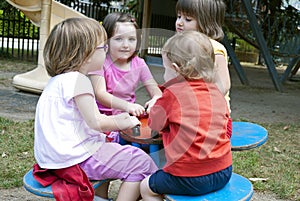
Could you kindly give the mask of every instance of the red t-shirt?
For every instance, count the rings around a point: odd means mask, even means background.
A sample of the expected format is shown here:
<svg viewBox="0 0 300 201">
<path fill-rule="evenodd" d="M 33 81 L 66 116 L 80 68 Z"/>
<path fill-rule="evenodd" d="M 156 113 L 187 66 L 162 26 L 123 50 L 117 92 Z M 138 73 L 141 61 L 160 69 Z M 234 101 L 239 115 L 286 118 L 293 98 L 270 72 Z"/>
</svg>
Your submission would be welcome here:
<svg viewBox="0 0 300 201">
<path fill-rule="evenodd" d="M 149 117 L 149 124 L 150 128 L 156 131 L 161 131 L 162 135 L 166 158 L 166 164 L 162 170 L 176 176 L 182 176 L 189 177 L 207 175 L 224 169 L 228 167 L 232 164 L 232 158 L 230 140 L 226 135 L 229 116 L 228 106 L 224 97 L 214 84 L 205 82 L 204 80 L 196 80 L 188 81 L 178 78 L 174 78 L 164 85 L 162 97 L 158 99 L 156 103 L 151 109 Z"/>
</svg>

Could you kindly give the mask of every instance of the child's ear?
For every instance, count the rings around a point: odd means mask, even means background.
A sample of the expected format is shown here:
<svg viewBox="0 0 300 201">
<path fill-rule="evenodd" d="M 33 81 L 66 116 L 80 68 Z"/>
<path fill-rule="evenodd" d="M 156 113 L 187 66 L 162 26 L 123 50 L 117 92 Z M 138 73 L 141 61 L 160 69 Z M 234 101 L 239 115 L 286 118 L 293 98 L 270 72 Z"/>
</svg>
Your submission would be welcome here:
<svg viewBox="0 0 300 201">
<path fill-rule="evenodd" d="M 179 67 L 176 63 L 172 63 L 172 67 L 177 73 L 179 71 Z"/>
</svg>

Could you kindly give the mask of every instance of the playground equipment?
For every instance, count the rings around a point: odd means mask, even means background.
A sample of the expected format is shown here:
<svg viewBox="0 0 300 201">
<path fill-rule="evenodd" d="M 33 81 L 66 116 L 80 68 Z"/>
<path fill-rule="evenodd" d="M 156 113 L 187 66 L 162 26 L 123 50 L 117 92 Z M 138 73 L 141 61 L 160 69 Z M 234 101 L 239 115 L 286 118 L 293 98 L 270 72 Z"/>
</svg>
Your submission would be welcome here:
<svg viewBox="0 0 300 201">
<path fill-rule="evenodd" d="M 283 91 L 283 83 L 289 78 L 296 74 L 300 67 L 300 11 L 290 5 L 283 10 L 281 3 L 286 0 L 273 1 L 253 0 L 224 0 L 227 5 L 225 23 L 229 30 L 258 49 L 261 54 L 268 69 L 270 76 L 277 91 Z M 17 75 L 13 78 L 13 85 L 17 88 L 27 91 L 41 93 L 49 78 L 43 65 L 42 52 L 45 41 L 52 26 L 65 18 L 77 16 L 85 16 L 76 11 L 53 0 L 7 0 L 9 3 L 18 8 L 35 24 L 40 25 L 40 43 L 38 63 L 38 67 L 32 71 L 23 74 Z M 234 50 L 226 35 L 223 42 L 231 59 L 233 65 L 242 83 L 247 84 L 249 83 L 243 68 L 235 54 Z M 150 27 L 151 5 L 150 0 L 144 0 L 142 26 L 143 29 Z M 275 58 L 279 60 L 288 60 L 288 66 L 283 74 L 279 76 L 274 62 Z M 147 35 L 144 35 L 143 47 L 148 47 Z M 159 50 L 163 44 L 159 42 Z"/>
<path fill-rule="evenodd" d="M 38 55 L 38 66 L 34 70 L 21 74 L 19 74 L 13 77 L 13 86 L 19 89 L 35 93 L 41 93 L 48 81 L 50 77 L 48 75 L 44 66 L 43 53 L 44 45 L 52 27 L 61 21 L 68 18 L 73 17 L 86 17 L 78 12 L 73 10 L 66 6 L 62 4 L 52 0 L 5 0 L 9 3 L 23 12 L 35 25 L 40 27 L 40 43 Z"/>
<path fill-rule="evenodd" d="M 267 66 L 276 90 L 282 91 L 282 85 L 290 75 L 294 76 L 299 69 L 300 65 L 300 24 L 299 19 L 300 15 L 300 11 L 290 5 L 283 9 L 282 1 L 246 0 L 239 1 L 235 0 L 226 0 L 227 10 L 225 22 L 230 31 L 236 33 L 241 38 L 258 49 L 262 55 Z M 289 60 L 288 65 L 283 75 L 279 76 L 275 67 L 274 58 Z M 230 51 L 228 47 L 228 45 L 225 47 Z"/>
</svg>

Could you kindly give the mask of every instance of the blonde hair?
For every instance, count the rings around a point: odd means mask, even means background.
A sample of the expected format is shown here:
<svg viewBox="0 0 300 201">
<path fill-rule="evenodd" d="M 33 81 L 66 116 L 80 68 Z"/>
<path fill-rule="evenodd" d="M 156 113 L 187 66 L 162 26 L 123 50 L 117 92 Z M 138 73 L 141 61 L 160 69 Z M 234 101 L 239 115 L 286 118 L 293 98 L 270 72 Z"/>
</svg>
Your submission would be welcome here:
<svg viewBox="0 0 300 201">
<path fill-rule="evenodd" d="M 224 0 L 178 0 L 178 1 L 176 5 L 176 12 L 177 14 L 181 12 L 182 13 L 188 16 L 195 18 L 197 22 L 198 26 L 198 31 L 199 31 L 205 34 L 211 38 L 218 41 L 222 40 L 224 36 L 224 33 L 222 27 L 224 21 L 226 9 L 226 4 L 222 1 Z"/>
<path fill-rule="evenodd" d="M 214 65 L 215 57 L 212 45 L 209 38 L 206 35 L 196 31 L 183 31 L 185 32 L 175 34 L 174 36 L 167 40 L 163 47 L 163 52 L 170 61 L 178 66 L 178 69 L 175 69 L 178 73 L 186 79 L 190 80 L 203 78 L 206 82 L 212 82 L 214 71 Z"/>
<path fill-rule="evenodd" d="M 65 20 L 54 26 L 45 44 L 44 51 L 43 53 L 45 66 L 47 71 L 50 76 L 54 76 L 60 74 L 73 71 L 78 71 L 82 64 L 94 53 L 96 46 L 107 41 L 107 36 L 105 30 L 100 23 L 93 19 L 89 18 L 70 18 Z"/>
</svg>

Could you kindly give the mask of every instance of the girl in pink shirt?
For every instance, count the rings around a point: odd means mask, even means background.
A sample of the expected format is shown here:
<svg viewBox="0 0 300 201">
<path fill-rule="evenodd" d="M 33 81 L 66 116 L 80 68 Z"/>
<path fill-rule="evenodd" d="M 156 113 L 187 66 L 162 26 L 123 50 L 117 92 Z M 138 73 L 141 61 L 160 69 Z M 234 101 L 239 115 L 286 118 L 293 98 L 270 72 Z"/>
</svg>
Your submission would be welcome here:
<svg viewBox="0 0 300 201">
<path fill-rule="evenodd" d="M 156 100 L 161 96 L 161 92 L 148 67 L 144 60 L 137 56 L 140 47 L 141 39 L 141 35 L 138 30 L 138 26 L 133 16 L 127 13 L 122 13 L 116 12 L 106 16 L 102 24 L 106 30 L 109 39 L 108 42 L 109 50 L 103 68 L 103 70 L 90 73 L 90 77 L 93 85 L 97 100 L 97 103 L 100 111 L 108 115 L 121 113 L 125 111 L 135 116 L 139 116 L 145 112 L 145 108 L 148 108 L 147 112 L 149 112 Z M 142 105 L 135 103 L 136 99 L 135 91 L 140 83 L 144 85 L 151 98 L 143 107 Z"/>
</svg>

